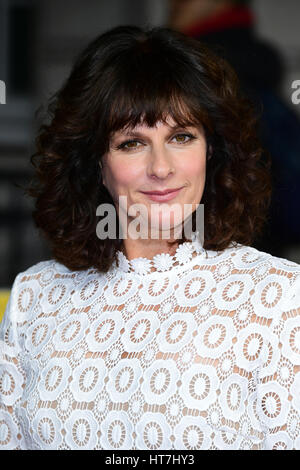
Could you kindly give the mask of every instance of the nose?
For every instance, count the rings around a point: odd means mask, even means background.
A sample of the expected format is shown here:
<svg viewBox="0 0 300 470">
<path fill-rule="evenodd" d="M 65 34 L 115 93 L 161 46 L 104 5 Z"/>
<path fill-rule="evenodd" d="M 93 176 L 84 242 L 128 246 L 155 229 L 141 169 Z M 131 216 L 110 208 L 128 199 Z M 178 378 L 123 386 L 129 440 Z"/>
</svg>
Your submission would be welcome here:
<svg viewBox="0 0 300 470">
<path fill-rule="evenodd" d="M 162 145 L 160 146 L 153 146 L 151 150 L 149 158 L 148 171 L 148 176 L 151 178 L 156 178 L 163 179 L 167 178 L 169 174 L 175 172 L 174 163 L 172 157 L 171 152 Z"/>
</svg>

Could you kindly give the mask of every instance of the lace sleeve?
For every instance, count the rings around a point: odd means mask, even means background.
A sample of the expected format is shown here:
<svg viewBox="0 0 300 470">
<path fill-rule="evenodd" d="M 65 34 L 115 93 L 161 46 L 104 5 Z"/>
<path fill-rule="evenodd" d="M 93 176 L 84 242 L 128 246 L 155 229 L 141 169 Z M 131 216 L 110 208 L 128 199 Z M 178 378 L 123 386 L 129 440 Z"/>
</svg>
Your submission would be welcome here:
<svg viewBox="0 0 300 470">
<path fill-rule="evenodd" d="M 19 449 L 25 449 L 24 440 L 21 430 L 18 414 L 18 405 L 21 399 L 25 382 L 24 375 L 20 364 L 21 350 L 19 343 L 16 322 L 16 310 L 15 306 L 18 287 L 19 274 L 14 281 L 2 322 L 0 324 L 0 449 L 4 450 Z"/>
<path fill-rule="evenodd" d="M 267 340 L 265 345 L 268 350 L 268 357 L 259 372 L 257 388 L 258 395 L 257 400 L 257 415 L 265 434 L 265 450 L 275 449 L 300 450 L 300 274 L 285 297 L 282 305 L 281 316 L 273 319 L 268 329 L 270 336 Z"/>
</svg>

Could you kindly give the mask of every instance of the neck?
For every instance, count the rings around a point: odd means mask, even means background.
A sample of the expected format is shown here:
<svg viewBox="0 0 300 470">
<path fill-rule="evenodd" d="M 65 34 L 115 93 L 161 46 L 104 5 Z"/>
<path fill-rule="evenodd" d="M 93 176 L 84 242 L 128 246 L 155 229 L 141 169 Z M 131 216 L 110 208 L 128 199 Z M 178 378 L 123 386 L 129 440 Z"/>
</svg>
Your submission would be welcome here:
<svg viewBox="0 0 300 470">
<path fill-rule="evenodd" d="M 155 255 L 163 253 L 167 253 L 173 256 L 178 246 L 178 240 L 174 238 L 166 239 L 131 239 L 129 238 L 124 240 L 123 251 L 125 255 L 129 261 L 133 259 L 141 257 L 149 259 L 153 259 Z"/>
</svg>

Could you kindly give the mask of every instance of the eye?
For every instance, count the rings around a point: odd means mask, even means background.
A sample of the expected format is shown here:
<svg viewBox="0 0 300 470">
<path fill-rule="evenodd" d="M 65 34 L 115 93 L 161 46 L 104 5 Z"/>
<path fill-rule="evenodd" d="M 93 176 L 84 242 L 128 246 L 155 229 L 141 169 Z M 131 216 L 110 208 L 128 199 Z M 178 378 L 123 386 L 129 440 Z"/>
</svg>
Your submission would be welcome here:
<svg viewBox="0 0 300 470">
<path fill-rule="evenodd" d="M 139 148 L 139 144 L 143 145 L 140 141 L 132 139 L 133 140 L 128 140 L 124 142 L 117 146 L 117 150 L 130 151 L 134 151 Z M 181 144 L 186 144 L 192 140 L 197 138 L 195 136 L 189 133 L 179 133 L 181 134 L 177 134 L 172 138 L 175 139 L 180 139 L 175 142 Z"/>
<path fill-rule="evenodd" d="M 176 141 L 178 142 L 176 143 L 183 144 L 187 143 L 196 138 L 196 137 L 191 134 L 187 133 L 182 133 L 174 136 L 173 138 L 177 138 L 181 139 Z M 187 136 L 188 140 L 184 140 Z"/>
<path fill-rule="evenodd" d="M 136 144 L 140 142 L 136 140 L 130 140 L 122 143 L 116 148 L 119 150 L 123 150 L 125 151 L 134 150 L 139 147 L 138 146 L 132 144 Z"/>
</svg>

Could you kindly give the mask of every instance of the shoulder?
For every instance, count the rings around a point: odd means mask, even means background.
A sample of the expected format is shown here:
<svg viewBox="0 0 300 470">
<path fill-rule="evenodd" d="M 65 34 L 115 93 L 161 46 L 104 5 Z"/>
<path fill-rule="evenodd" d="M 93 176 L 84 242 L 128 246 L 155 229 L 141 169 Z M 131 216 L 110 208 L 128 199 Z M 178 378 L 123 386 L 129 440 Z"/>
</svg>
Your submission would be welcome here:
<svg viewBox="0 0 300 470">
<path fill-rule="evenodd" d="M 255 266 L 249 271 L 252 277 L 252 281 L 250 301 L 253 307 L 254 315 L 249 328 L 260 327 L 267 342 L 284 355 L 295 364 L 299 365 L 300 361 L 299 348 L 295 346 L 299 340 L 297 331 L 300 331 L 300 264 L 286 259 L 273 256 L 251 247 L 243 247 L 240 251 L 240 259 L 249 260 L 252 258 Z M 293 350 L 293 343 L 295 347 Z"/>
<path fill-rule="evenodd" d="M 249 272 L 256 272 L 257 275 L 276 274 L 283 276 L 288 276 L 290 278 L 297 278 L 300 273 L 300 264 L 293 261 L 271 255 L 272 254 L 260 251 L 253 247 L 240 244 L 236 244 L 225 249 L 224 252 L 237 269 L 249 270 Z M 259 270 L 255 269 L 259 267 Z"/>
<path fill-rule="evenodd" d="M 21 279 L 25 276 L 36 276 L 37 274 L 41 275 L 43 273 L 51 271 L 56 273 L 71 272 L 67 267 L 59 263 L 53 259 L 51 259 L 47 260 L 41 261 L 29 267 L 23 271 L 19 273 L 17 277 Z"/>
<path fill-rule="evenodd" d="M 270 254 L 258 250 L 252 247 L 240 245 L 239 249 L 237 251 L 236 262 L 241 264 L 248 265 L 249 271 L 252 275 L 253 279 L 259 286 L 266 285 L 275 292 L 276 288 L 282 300 L 282 305 L 286 302 L 289 297 L 298 290 L 298 295 L 300 295 L 300 265 L 293 261 L 287 259 L 274 256 Z"/>
<path fill-rule="evenodd" d="M 39 290 L 46 285 L 49 284 L 61 274 L 66 273 L 71 273 L 68 268 L 52 259 L 39 262 L 18 273 L 15 278 L 12 286 L 11 291 L 12 301 L 19 298 L 20 293 L 27 292 L 27 294 L 32 293 Z"/>
<path fill-rule="evenodd" d="M 265 252 L 260 251 L 253 247 L 241 245 L 236 252 L 235 263 L 242 265 L 247 266 L 257 279 L 264 278 L 281 280 L 280 279 L 286 280 L 286 288 L 288 289 L 298 283 L 300 278 L 300 265 L 293 261 L 283 258 L 277 257 Z"/>
<path fill-rule="evenodd" d="M 93 269 L 73 271 L 69 270 L 66 266 L 59 263 L 53 259 L 42 261 L 31 266 L 17 275 L 13 284 L 11 291 L 11 314 L 17 322 L 26 322 L 39 315 L 56 311 L 70 300 L 72 294 L 82 290 L 87 283 L 92 279 L 97 279 L 100 286 L 101 275 L 96 273 Z"/>
<path fill-rule="evenodd" d="M 214 264 L 213 269 L 214 277 L 219 287 L 219 296 L 226 297 L 228 304 L 237 305 L 241 302 L 241 298 L 248 299 L 253 307 L 256 316 L 269 319 L 277 317 L 283 312 L 289 309 L 300 307 L 300 265 L 295 262 L 260 251 L 253 247 L 238 244 L 229 247 L 218 254 L 209 252 L 210 264 Z"/>
</svg>

